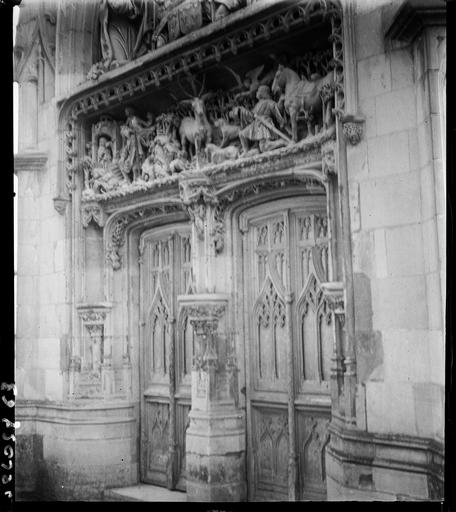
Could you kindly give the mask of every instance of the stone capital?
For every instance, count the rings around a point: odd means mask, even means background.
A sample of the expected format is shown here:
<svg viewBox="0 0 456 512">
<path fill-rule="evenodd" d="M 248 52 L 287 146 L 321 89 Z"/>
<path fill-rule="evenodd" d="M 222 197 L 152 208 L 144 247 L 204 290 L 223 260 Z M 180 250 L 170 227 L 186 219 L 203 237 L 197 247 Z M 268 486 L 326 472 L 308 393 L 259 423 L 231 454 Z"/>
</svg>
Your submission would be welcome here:
<svg viewBox="0 0 456 512">
<path fill-rule="evenodd" d="M 330 309 L 343 325 L 345 321 L 345 315 L 344 286 L 342 282 L 329 282 L 325 283 L 321 283 L 321 288 L 326 301 Z"/>
</svg>

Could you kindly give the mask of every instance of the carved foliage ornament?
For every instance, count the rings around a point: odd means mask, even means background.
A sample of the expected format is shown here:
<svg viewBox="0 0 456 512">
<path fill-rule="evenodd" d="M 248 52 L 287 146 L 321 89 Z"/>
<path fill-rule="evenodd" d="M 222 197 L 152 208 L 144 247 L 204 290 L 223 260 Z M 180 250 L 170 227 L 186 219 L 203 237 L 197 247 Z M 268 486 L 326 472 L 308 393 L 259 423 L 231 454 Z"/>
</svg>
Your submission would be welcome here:
<svg viewBox="0 0 456 512">
<path fill-rule="evenodd" d="M 125 243 L 125 234 L 128 225 L 143 218 L 152 217 L 162 215 L 167 215 L 183 211 L 182 204 L 173 203 L 147 207 L 136 210 L 132 212 L 122 214 L 117 218 L 113 222 L 108 233 L 108 238 L 106 255 L 106 259 L 111 265 L 114 271 L 121 268 L 122 262 L 120 251 Z"/>
</svg>

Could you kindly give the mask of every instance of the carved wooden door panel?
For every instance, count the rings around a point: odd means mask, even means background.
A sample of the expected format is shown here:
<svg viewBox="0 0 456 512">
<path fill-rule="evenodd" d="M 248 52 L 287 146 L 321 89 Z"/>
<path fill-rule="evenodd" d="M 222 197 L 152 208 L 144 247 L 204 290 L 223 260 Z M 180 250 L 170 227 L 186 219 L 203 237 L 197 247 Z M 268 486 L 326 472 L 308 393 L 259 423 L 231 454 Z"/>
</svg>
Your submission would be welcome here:
<svg viewBox="0 0 456 512">
<path fill-rule="evenodd" d="M 185 490 L 185 431 L 188 425 L 188 413 L 190 409 L 191 393 L 191 363 L 194 343 L 192 328 L 186 318 L 175 318 L 177 310 L 177 295 L 191 292 L 192 275 L 191 270 L 191 240 L 189 226 L 174 226 L 170 228 L 153 230 L 143 234 L 140 241 L 142 254 L 141 277 L 141 310 L 142 324 L 141 349 L 142 353 L 141 370 L 142 403 L 141 422 L 141 479 L 145 482 Z"/>
<path fill-rule="evenodd" d="M 293 485 L 296 490 L 296 499 L 326 499 L 324 453 L 328 438 L 327 428 L 330 420 L 329 369 L 332 353 L 331 319 L 320 288 L 320 283 L 328 280 L 328 232 L 324 198 L 299 198 L 279 201 L 251 209 L 240 218 L 246 229 L 244 252 L 244 285 L 246 332 L 246 360 L 249 500 L 289 500 L 293 495 Z M 296 471 L 290 474 L 290 454 L 296 453 Z"/>
</svg>

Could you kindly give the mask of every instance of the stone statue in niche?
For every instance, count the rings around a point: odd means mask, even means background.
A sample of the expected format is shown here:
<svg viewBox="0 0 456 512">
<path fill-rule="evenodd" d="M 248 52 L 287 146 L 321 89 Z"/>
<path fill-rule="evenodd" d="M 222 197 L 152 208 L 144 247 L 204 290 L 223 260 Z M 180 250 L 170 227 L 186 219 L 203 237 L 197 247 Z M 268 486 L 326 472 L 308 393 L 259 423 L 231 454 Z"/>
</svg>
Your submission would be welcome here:
<svg viewBox="0 0 456 512">
<path fill-rule="evenodd" d="M 136 114 L 133 108 L 127 107 L 125 111 L 126 118 L 125 123 L 121 125 L 120 132 L 122 136 L 123 140 L 122 148 L 119 161 L 120 168 L 125 179 L 129 180 L 130 173 L 132 173 L 132 181 L 136 181 L 141 176 L 141 167 L 146 155 L 146 149 L 153 127 L 153 118 L 150 113 L 147 121 L 140 119 Z"/>
<path fill-rule="evenodd" d="M 157 132 L 156 136 L 152 139 L 149 145 L 148 156 L 142 165 L 142 178 L 147 181 L 165 177 L 184 170 L 186 166 L 185 154 L 176 135 L 176 127 L 180 124 L 175 114 L 171 113 L 167 113 L 157 117 L 155 128 Z"/>
<path fill-rule="evenodd" d="M 118 163 L 118 156 L 120 144 L 120 134 L 118 125 L 110 116 L 104 115 L 99 121 L 92 126 L 92 141 L 86 144 L 86 155 L 83 159 L 82 166 L 84 173 L 84 193 L 85 197 L 89 197 L 95 194 L 105 193 L 115 189 L 121 183 L 125 181 Z"/>
</svg>

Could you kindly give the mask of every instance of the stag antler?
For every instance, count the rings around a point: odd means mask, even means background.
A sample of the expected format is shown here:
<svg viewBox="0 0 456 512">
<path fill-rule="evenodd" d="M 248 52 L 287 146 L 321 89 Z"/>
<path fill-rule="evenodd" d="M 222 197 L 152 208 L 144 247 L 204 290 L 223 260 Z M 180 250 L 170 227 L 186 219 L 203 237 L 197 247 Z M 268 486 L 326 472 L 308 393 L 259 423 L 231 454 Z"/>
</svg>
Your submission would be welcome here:
<svg viewBox="0 0 456 512">
<path fill-rule="evenodd" d="M 179 87 L 182 91 L 187 97 L 187 98 L 191 99 L 195 96 L 190 94 L 184 89 L 184 88 L 180 80 L 178 79 L 177 78 L 177 83 Z"/>
<path fill-rule="evenodd" d="M 239 74 L 236 73 L 233 69 L 226 65 L 223 65 L 223 67 L 227 69 L 233 76 L 235 79 L 237 83 L 237 87 L 241 88 L 240 89 L 244 88 L 244 84 Z"/>
</svg>

